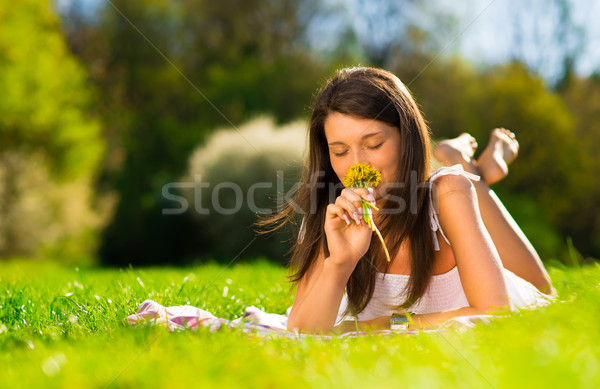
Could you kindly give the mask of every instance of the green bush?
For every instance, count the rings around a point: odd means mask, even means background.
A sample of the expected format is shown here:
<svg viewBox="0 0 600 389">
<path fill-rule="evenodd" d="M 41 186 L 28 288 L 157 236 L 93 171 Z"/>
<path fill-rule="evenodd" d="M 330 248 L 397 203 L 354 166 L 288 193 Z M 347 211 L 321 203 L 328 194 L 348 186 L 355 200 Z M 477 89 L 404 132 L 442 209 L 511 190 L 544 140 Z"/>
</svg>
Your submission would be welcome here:
<svg viewBox="0 0 600 389">
<path fill-rule="evenodd" d="M 30 154 L 7 151 L 0 154 L 0 206 L 2 210 L 0 221 L 0 256 L 6 257 L 21 256 L 30 256 L 60 258 L 62 262 L 69 262 L 85 260 L 91 260 L 91 254 L 98 243 L 98 232 L 105 223 L 113 202 L 110 197 L 98 198 L 93 193 L 94 188 L 91 177 L 83 177 L 65 182 L 58 181 L 50 174 L 46 160 L 40 153 Z"/>
<path fill-rule="evenodd" d="M 228 129 L 218 130 L 191 155 L 189 170 L 183 181 L 189 185 L 194 184 L 193 190 L 183 190 L 189 205 L 187 212 L 196 220 L 198 227 L 197 243 L 203 245 L 199 254 L 221 260 L 230 260 L 241 253 L 242 257 L 262 255 L 284 263 L 284 256 L 289 247 L 286 241 L 290 238 L 285 231 L 269 237 L 257 236 L 251 227 L 259 215 L 271 212 L 283 199 L 282 194 L 292 188 L 299 178 L 305 141 L 306 124 L 300 120 L 277 129 L 272 118 L 260 117 L 247 123 L 238 130 Z M 178 211 L 172 210 L 166 212 L 173 213 Z"/>
</svg>

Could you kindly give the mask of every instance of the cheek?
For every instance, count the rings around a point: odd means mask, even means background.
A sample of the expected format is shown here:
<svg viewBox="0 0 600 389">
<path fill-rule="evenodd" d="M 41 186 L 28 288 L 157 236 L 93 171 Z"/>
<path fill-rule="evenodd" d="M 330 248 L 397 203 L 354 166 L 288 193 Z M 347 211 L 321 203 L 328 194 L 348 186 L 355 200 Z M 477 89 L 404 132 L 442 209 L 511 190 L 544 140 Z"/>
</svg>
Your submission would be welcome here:
<svg viewBox="0 0 600 389">
<path fill-rule="evenodd" d="M 399 165 L 399 159 L 397 154 L 393 149 L 385 152 L 381 154 L 385 158 L 381 158 L 378 162 L 382 173 L 382 180 L 387 181 L 392 181 L 396 179 L 398 171 Z"/>
<path fill-rule="evenodd" d="M 343 181 L 343 179 L 349 167 L 342 163 L 338 162 L 336 162 L 332 160 L 331 164 L 334 171 L 340 181 Z"/>
</svg>

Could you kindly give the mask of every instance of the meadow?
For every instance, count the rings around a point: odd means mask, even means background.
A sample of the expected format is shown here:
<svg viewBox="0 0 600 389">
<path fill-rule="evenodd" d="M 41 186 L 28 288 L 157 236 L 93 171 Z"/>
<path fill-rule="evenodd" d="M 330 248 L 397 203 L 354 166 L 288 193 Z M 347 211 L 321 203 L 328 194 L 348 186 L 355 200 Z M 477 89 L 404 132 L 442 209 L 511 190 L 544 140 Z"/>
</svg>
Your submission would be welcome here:
<svg viewBox="0 0 600 389">
<path fill-rule="evenodd" d="M 600 387 L 600 325 L 600 264 L 567 268 L 556 263 L 549 271 L 559 295 L 559 302 L 538 310 L 517 312 L 465 332 L 450 331 L 409 336 L 370 336 L 329 340 L 270 338 L 250 336 L 225 327 L 215 333 L 203 328 L 196 331 L 168 332 L 162 327 L 132 327 L 123 320 L 145 299 L 153 299 L 164 305 L 190 304 L 207 310 L 219 317 L 233 319 L 242 315 L 245 306 L 254 305 L 269 312 L 282 313 L 293 303 L 293 295 L 288 295 L 287 269 L 263 260 L 229 265 L 207 264 L 182 268 L 167 267 L 114 269 L 70 266 L 26 260 L 0 262 L 0 387 L 101 388 L 174 387 L 258 387 L 262 388 L 347 387 L 492 387 L 497 388 Z"/>
</svg>

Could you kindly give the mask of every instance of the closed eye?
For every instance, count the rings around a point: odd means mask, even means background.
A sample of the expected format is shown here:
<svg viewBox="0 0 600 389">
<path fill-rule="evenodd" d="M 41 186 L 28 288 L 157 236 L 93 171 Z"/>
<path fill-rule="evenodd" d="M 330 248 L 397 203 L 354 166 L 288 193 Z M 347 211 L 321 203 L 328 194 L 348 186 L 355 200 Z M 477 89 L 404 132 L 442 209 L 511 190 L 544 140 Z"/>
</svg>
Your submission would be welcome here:
<svg viewBox="0 0 600 389">
<path fill-rule="evenodd" d="M 337 157 L 341 157 L 345 155 L 347 153 L 348 149 L 345 149 L 343 152 L 339 153 L 332 152 L 333 155 Z M 380 144 L 373 146 L 367 146 L 368 149 L 374 150 L 380 148 L 383 144 L 385 142 L 381 142 Z"/>
</svg>

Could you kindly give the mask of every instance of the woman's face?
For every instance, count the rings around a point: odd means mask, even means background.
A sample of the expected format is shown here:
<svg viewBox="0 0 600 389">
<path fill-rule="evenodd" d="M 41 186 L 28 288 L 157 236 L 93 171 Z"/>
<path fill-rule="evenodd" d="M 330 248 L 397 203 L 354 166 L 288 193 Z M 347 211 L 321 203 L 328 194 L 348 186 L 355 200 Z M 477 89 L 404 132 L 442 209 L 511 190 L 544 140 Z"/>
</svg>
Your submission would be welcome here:
<svg viewBox="0 0 600 389">
<path fill-rule="evenodd" d="M 377 200 L 381 199 L 380 189 L 387 183 L 393 183 L 398 175 L 401 144 L 400 135 L 397 128 L 381 121 L 345 115 L 334 111 L 328 115 L 324 124 L 325 134 L 328 145 L 331 164 L 336 174 L 341 181 L 351 165 L 359 162 L 368 163 L 382 173 L 382 181 L 375 190 L 375 196 Z M 388 186 L 387 192 L 391 191 Z"/>
</svg>

